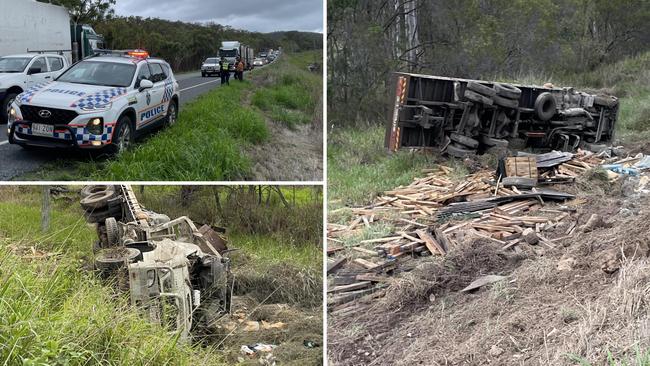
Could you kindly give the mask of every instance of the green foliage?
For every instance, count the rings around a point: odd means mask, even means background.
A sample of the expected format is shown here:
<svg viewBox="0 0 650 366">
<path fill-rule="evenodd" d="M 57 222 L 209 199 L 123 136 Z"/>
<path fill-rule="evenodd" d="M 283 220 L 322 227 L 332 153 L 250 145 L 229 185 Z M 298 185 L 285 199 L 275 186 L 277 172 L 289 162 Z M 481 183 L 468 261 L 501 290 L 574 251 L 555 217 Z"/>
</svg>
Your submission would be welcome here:
<svg viewBox="0 0 650 366">
<path fill-rule="evenodd" d="M 252 98 L 252 104 L 267 113 L 272 120 L 284 123 L 291 127 L 300 124 L 310 123 L 319 117 L 322 98 L 322 78 L 320 73 L 313 73 L 308 71 L 307 66 L 313 62 L 322 60 L 322 52 L 303 52 L 305 53 L 287 55 L 280 59 L 274 70 L 265 70 L 261 78 L 266 81 L 263 87 L 257 90 Z"/>
<path fill-rule="evenodd" d="M 318 33 L 300 32 L 293 31 L 287 32 L 261 33 L 234 29 L 230 27 L 212 23 L 208 24 L 176 22 L 155 18 L 132 17 L 116 17 L 98 22 L 93 24 L 96 31 L 104 36 L 109 49 L 121 49 L 142 48 L 147 50 L 153 56 L 162 58 L 169 62 L 175 72 L 196 71 L 206 58 L 217 56 L 222 41 L 237 40 L 252 47 L 256 54 L 262 49 L 282 47 L 286 52 L 298 52 L 315 49 L 322 49 L 323 43 L 322 34 Z"/>
<path fill-rule="evenodd" d="M 382 191 L 410 183 L 414 177 L 421 173 L 421 169 L 433 166 L 432 157 L 422 154 L 413 154 L 403 151 L 390 156 L 383 147 L 384 127 L 372 126 L 361 129 L 354 129 L 350 128 L 336 131 L 329 134 L 328 159 L 328 198 L 332 206 L 368 204 Z"/>
<path fill-rule="evenodd" d="M 143 320 L 141 314 L 131 307 L 127 298 L 109 286 L 100 283 L 92 273 L 87 271 L 87 257 L 95 237 L 93 230 L 86 226 L 80 210 L 66 201 L 53 201 L 52 227 L 48 233 L 39 233 L 40 204 L 38 188 L 26 188 L 4 187 L 0 192 L 0 299 L 0 363 L 7 365 L 133 365 L 137 364 L 178 365 L 204 364 L 204 360 L 209 359 L 216 364 L 223 363 L 217 352 L 189 345 L 178 344 L 177 338 L 158 326 Z M 32 248 L 48 252 L 48 256 L 30 258 Z"/>
</svg>

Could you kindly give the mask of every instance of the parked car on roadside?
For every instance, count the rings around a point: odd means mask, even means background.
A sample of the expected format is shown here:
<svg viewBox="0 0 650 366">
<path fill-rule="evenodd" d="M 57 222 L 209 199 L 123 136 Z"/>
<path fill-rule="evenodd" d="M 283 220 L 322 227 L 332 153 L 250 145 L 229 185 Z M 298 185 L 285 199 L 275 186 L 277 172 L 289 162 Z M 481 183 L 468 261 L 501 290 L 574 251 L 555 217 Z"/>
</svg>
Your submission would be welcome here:
<svg viewBox="0 0 650 366">
<path fill-rule="evenodd" d="M 10 143 L 26 147 L 35 146 L 42 147 L 95 149 L 108 148 L 110 152 L 116 153 L 128 149 L 137 137 L 155 126 L 175 124 L 178 115 L 179 99 L 178 84 L 168 63 L 161 59 L 149 58 L 148 52 L 137 50 L 115 52 L 108 55 L 99 55 L 85 59 L 69 68 L 54 80 L 37 83 L 17 96 L 9 108 L 8 119 L 8 138 Z"/>
<path fill-rule="evenodd" d="M 214 75 L 219 76 L 220 74 L 220 70 L 219 59 L 215 57 L 216 58 L 207 58 L 203 63 L 201 67 L 201 71 L 202 77 L 210 76 Z"/>
<path fill-rule="evenodd" d="M 61 55 L 51 54 L 39 54 L 31 53 L 5 56 L 0 58 L 0 123 L 6 123 L 9 110 L 11 104 L 17 95 L 37 84 L 51 80 L 59 76 L 69 65 L 67 58 Z"/>
</svg>

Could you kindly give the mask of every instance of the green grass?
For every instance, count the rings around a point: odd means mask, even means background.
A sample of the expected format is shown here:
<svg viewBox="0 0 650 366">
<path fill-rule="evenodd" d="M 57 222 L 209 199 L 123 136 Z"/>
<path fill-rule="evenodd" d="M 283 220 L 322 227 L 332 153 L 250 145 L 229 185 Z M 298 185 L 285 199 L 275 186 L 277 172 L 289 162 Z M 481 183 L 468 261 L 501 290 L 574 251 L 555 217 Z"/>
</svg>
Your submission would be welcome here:
<svg viewBox="0 0 650 366">
<path fill-rule="evenodd" d="M 345 205 L 360 205 L 370 203 L 377 194 L 400 185 L 409 184 L 413 178 L 422 174 L 421 169 L 434 166 L 433 158 L 424 154 L 413 154 L 403 151 L 390 155 L 383 146 L 384 130 L 383 126 L 373 126 L 363 129 L 344 129 L 329 134 L 328 151 L 328 195 L 331 209 Z"/>
<path fill-rule="evenodd" d="M 220 355 L 216 351 L 178 343 L 176 338 L 160 327 L 145 321 L 129 304 L 128 299 L 102 283 L 87 269 L 87 261 L 95 235 L 93 230 L 86 225 L 79 209 L 67 201 L 54 200 L 50 230 L 44 233 L 40 232 L 40 205 L 38 188 L 3 188 L 0 206 L 0 365 L 87 365 L 91 364 L 114 365 L 184 365 L 205 364 L 208 360 L 216 364 L 222 363 Z M 33 249 L 53 254 L 39 259 L 27 259 Z"/>
<path fill-rule="evenodd" d="M 290 127 L 294 127 L 300 124 L 309 124 L 321 115 L 319 110 L 322 98 L 322 78 L 320 73 L 312 73 L 307 70 L 307 65 L 322 57 L 322 53 L 313 51 L 296 54 L 283 55 L 276 63 L 273 70 L 263 70 L 259 79 L 263 80 L 264 87 L 257 90 L 252 97 L 252 104 L 267 114 L 270 119 L 283 123 Z"/>
<path fill-rule="evenodd" d="M 258 265 L 271 265 L 289 263 L 297 267 L 319 270 L 322 268 L 322 247 L 313 245 L 305 245 L 305 243 L 292 243 L 286 238 L 275 237 L 264 235 L 244 235 L 235 233 L 228 236 L 233 247 L 252 257 L 251 262 L 255 262 Z"/>
</svg>

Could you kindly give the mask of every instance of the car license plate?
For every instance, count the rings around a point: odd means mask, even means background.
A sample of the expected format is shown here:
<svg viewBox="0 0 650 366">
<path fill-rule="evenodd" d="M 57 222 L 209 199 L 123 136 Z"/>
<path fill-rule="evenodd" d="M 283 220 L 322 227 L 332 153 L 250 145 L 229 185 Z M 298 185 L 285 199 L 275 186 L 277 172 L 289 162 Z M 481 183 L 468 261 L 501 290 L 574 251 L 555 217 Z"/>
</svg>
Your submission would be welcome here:
<svg viewBox="0 0 650 366">
<path fill-rule="evenodd" d="M 47 125 L 43 124 L 33 123 L 32 126 L 32 134 L 35 135 L 42 136 L 51 137 L 53 136 L 54 126 L 52 125 Z"/>
</svg>

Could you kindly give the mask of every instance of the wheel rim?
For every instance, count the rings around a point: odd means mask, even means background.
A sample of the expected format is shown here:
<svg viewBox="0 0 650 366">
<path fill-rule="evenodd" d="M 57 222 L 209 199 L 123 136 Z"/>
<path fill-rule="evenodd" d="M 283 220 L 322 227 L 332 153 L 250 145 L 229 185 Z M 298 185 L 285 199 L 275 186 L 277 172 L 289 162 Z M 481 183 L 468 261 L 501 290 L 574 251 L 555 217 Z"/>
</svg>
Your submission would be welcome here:
<svg viewBox="0 0 650 366">
<path fill-rule="evenodd" d="M 169 111 L 168 123 L 170 126 L 176 123 L 176 109 L 175 104 L 172 103 L 170 106 Z"/>
<path fill-rule="evenodd" d="M 126 123 L 121 130 L 120 132 L 119 139 L 118 148 L 119 146 L 119 152 L 125 151 L 129 148 L 131 143 L 130 138 L 130 126 Z"/>
</svg>

